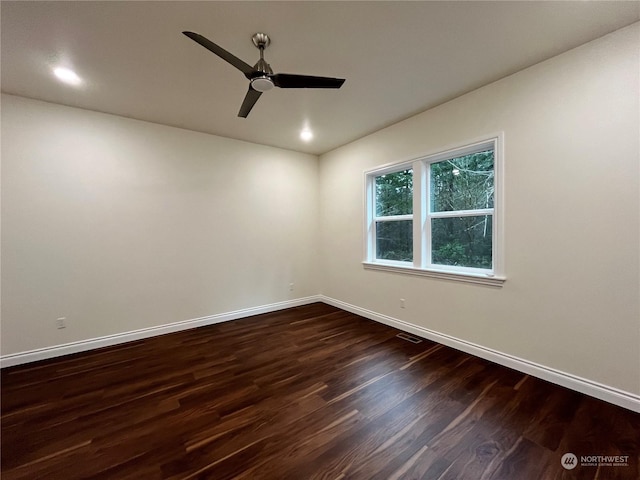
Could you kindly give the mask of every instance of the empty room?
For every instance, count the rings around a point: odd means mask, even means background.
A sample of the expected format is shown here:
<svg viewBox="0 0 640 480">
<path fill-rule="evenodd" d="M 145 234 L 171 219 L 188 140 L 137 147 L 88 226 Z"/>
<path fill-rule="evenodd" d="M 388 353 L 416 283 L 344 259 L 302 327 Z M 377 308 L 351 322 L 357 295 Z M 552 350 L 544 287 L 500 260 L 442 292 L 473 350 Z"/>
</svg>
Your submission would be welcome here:
<svg viewBox="0 0 640 480">
<path fill-rule="evenodd" d="M 1 1 L 1 299 L 0 340 L 1 394 L 1 474 L 3 479 L 544 480 L 637 480 L 640 476 L 640 1 L 377 1 L 141 2 L 65 1 Z"/>
</svg>

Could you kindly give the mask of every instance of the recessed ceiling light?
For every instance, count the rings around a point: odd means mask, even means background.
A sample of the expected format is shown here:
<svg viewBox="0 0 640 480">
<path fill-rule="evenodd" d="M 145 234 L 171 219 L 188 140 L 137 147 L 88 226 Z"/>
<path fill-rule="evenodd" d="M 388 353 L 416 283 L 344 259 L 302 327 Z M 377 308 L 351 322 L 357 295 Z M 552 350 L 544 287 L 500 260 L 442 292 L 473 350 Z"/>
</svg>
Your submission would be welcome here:
<svg viewBox="0 0 640 480">
<path fill-rule="evenodd" d="M 302 140 L 307 142 L 313 139 L 313 134 L 311 130 L 307 128 L 306 128 L 302 130 L 300 134 L 300 137 Z"/>
<path fill-rule="evenodd" d="M 67 68 L 62 67 L 58 67 L 54 69 L 54 73 L 58 79 L 68 84 L 73 85 L 79 85 L 82 83 L 82 79 L 73 71 Z"/>
</svg>

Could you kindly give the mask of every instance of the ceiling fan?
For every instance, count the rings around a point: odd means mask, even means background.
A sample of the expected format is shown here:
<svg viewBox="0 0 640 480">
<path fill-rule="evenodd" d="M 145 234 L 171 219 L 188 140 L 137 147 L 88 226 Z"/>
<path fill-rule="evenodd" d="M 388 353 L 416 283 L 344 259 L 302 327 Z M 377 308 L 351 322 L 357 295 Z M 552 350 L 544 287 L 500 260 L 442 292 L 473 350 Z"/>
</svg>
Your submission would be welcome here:
<svg viewBox="0 0 640 480">
<path fill-rule="evenodd" d="M 249 88 L 237 116 L 246 118 L 262 93 L 275 87 L 284 88 L 330 88 L 339 89 L 346 79 L 279 73 L 274 74 L 270 66 L 264 59 L 264 50 L 270 43 L 270 38 L 265 33 L 257 33 L 253 35 L 252 40 L 254 44 L 260 51 L 260 59 L 253 67 L 243 61 L 213 42 L 201 35 L 190 31 L 184 31 L 183 34 L 198 43 L 241 71 L 250 82 Z"/>
</svg>

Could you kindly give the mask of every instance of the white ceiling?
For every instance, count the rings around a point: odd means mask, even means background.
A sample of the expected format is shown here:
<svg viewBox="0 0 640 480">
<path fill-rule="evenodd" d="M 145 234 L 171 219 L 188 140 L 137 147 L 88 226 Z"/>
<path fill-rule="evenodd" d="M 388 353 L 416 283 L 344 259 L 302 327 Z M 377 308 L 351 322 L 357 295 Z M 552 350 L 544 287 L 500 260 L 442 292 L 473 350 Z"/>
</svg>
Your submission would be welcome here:
<svg viewBox="0 0 640 480">
<path fill-rule="evenodd" d="M 394 2 L 151 2 L 1 2 L 1 84 L 3 92 L 299 151 L 320 154 L 634 22 L 640 19 L 639 1 Z M 267 32 L 273 42 L 264 55 L 276 72 L 342 77 L 348 79 L 340 90 L 277 89 L 264 93 L 246 120 L 236 116 L 249 82 L 234 68 L 180 33 L 186 29 L 202 34 L 252 65 L 260 55 L 251 42 L 253 32 Z M 59 83 L 51 74 L 51 68 L 59 63 L 73 68 L 86 81 L 80 89 Z M 315 139 L 307 145 L 297 135 L 306 124 L 315 132 Z"/>
</svg>

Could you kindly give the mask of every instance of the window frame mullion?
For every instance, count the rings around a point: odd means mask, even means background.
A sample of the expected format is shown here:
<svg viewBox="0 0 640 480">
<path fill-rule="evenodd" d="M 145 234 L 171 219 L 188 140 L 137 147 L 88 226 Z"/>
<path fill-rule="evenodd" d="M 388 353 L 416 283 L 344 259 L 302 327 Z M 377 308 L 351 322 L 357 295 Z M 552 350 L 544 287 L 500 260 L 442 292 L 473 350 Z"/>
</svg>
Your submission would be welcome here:
<svg viewBox="0 0 640 480">
<path fill-rule="evenodd" d="M 414 214 L 404 214 L 404 215 L 382 216 L 375 216 L 373 217 L 373 221 L 374 223 L 379 222 L 389 222 L 400 221 L 413 220 L 414 218 Z"/>
<path fill-rule="evenodd" d="M 494 208 L 484 208 L 486 209 L 462 210 L 457 210 L 437 212 L 429 212 L 428 215 L 429 218 L 456 218 L 470 216 L 475 216 L 494 215 Z"/>
</svg>

